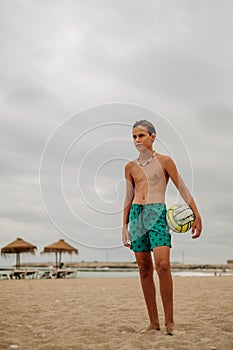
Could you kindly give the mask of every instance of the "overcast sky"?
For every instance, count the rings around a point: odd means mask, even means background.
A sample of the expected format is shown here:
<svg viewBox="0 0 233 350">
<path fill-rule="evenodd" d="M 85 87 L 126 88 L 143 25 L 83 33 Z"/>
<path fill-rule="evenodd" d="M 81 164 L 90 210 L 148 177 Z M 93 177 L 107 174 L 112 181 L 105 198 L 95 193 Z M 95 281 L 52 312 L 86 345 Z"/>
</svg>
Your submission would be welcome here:
<svg viewBox="0 0 233 350">
<path fill-rule="evenodd" d="M 124 194 L 124 166 L 130 159 L 138 157 L 132 143 L 131 126 L 135 120 L 147 118 L 155 124 L 157 132 L 156 150 L 171 155 L 176 162 L 179 170 L 197 202 L 203 218 L 203 236 L 197 240 L 192 240 L 189 233 L 184 236 L 173 234 L 172 261 L 184 261 L 188 263 L 225 263 L 227 259 L 233 258 L 231 217 L 233 184 L 232 153 L 233 143 L 232 139 L 233 53 L 232 47 L 233 33 L 233 2 L 225 0 L 141 1 L 134 0 L 110 1 L 33 1 L 1 0 L 0 5 L 0 32 L 1 44 L 0 71 L 1 145 L 0 149 L 1 165 L 0 180 L 1 196 L 0 248 L 20 237 L 38 246 L 36 257 L 23 256 L 21 261 L 53 261 L 53 256 L 39 256 L 44 246 L 63 238 L 79 249 L 79 255 L 72 261 L 117 260 L 134 261 L 133 253 L 121 245 L 121 229 Z M 169 183 L 167 198 L 168 206 L 180 200 L 174 187 Z M 15 257 L 6 259 L 0 258 L 0 265 L 9 265 L 15 263 Z M 63 261 L 71 261 L 71 257 L 64 257 Z"/>
</svg>

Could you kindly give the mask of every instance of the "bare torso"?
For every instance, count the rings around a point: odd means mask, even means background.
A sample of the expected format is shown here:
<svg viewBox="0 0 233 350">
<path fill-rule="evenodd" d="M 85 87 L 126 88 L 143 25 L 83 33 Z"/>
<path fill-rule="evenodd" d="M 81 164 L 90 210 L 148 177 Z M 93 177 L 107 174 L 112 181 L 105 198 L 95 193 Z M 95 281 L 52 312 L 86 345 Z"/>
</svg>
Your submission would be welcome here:
<svg viewBox="0 0 233 350">
<path fill-rule="evenodd" d="M 164 167 L 165 162 L 167 157 L 160 154 L 156 154 L 156 155 L 149 164 L 143 167 L 139 165 L 137 160 L 132 161 L 130 164 L 130 173 L 132 177 L 134 186 L 134 197 L 132 203 L 136 204 L 165 203 L 165 194 L 169 178 Z"/>
</svg>

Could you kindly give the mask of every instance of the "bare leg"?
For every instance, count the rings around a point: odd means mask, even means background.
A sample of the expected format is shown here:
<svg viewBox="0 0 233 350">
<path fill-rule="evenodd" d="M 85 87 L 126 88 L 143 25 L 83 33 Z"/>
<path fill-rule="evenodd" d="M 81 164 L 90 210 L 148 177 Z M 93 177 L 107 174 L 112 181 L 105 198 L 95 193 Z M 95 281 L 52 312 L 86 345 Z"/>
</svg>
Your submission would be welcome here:
<svg viewBox="0 0 233 350">
<path fill-rule="evenodd" d="M 149 316 L 150 322 L 150 324 L 147 330 L 160 330 L 158 315 L 157 307 L 156 302 L 155 287 L 153 274 L 154 268 L 151 255 L 151 252 L 135 252 L 135 256 L 138 264 L 140 275 L 141 284 L 146 304 Z"/>
<path fill-rule="evenodd" d="M 168 334 L 173 334 L 176 329 L 173 317 L 173 284 L 171 272 L 170 267 L 170 248 L 164 246 L 162 247 L 157 247 L 153 249 L 156 269 L 159 277 L 160 287 L 160 291 L 163 304 L 164 311 L 165 317 L 165 324 Z"/>
</svg>

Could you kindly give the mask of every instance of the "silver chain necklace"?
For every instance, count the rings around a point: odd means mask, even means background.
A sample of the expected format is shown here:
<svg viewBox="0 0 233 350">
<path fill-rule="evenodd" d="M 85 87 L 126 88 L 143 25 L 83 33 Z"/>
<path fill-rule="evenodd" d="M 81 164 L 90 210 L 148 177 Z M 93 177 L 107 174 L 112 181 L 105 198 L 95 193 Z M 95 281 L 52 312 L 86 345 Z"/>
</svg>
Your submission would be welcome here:
<svg viewBox="0 0 233 350">
<path fill-rule="evenodd" d="M 155 156 L 156 152 L 154 151 L 152 155 L 145 163 L 141 163 L 140 159 L 138 157 L 137 160 L 138 162 L 141 167 L 144 167 L 148 165 L 152 160 Z"/>
</svg>

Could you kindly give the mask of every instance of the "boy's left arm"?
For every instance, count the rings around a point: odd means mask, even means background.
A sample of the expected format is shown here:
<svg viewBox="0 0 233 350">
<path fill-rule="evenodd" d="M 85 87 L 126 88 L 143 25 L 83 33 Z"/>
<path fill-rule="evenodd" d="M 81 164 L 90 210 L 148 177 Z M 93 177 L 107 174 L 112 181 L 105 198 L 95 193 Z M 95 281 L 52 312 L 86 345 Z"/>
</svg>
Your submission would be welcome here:
<svg viewBox="0 0 233 350">
<path fill-rule="evenodd" d="M 168 175 L 172 180 L 175 185 L 179 191 L 179 192 L 186 203 L 192 209 L 195 218 L 192 227 L 192 238 L 197 238 L 200 236 L 202 229 L 202 221 L 196 204 L 190 192 L 183 181 L 178 172 L 175 164 L 173 160 L 169 157 L 168 156 L 165 162 L 165 169 Z"/>
</svg>

